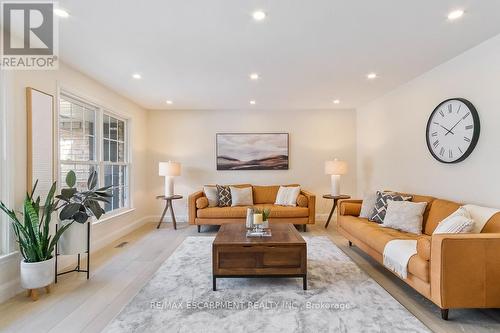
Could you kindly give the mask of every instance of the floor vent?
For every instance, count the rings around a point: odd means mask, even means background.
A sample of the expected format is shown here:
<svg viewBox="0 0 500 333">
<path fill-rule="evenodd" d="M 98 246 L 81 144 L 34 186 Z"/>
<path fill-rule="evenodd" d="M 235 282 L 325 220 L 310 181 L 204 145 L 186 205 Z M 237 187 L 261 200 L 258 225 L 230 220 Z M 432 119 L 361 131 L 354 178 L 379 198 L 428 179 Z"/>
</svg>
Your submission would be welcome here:
<svg viewBox="0 0 500 333">
<path fill-rule="evenodd" d="M 127 242 L 123 242 L 115 246 L 115 248 L 121 248 L 127 245 L 129 243 Z"/>
</svg>

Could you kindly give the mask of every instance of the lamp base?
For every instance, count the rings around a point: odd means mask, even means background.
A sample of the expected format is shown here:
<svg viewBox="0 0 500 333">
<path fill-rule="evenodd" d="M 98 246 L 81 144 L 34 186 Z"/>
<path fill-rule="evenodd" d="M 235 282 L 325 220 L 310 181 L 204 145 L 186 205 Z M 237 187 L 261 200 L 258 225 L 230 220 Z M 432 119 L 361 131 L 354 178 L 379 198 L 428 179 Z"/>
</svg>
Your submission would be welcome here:
<svg viewBox="0 0 500 333">
<path fill-rule="evenodd" d="M 165 197 L 172 197 L 174 194 L 174 178 L 170 176 L 165 176 Z"/>
<path fill-rule="evenodd" d="M 331 195 L 334 196 L 339 196 L 340 194 L 340 175 L 331 175 Z"/>
</svg>

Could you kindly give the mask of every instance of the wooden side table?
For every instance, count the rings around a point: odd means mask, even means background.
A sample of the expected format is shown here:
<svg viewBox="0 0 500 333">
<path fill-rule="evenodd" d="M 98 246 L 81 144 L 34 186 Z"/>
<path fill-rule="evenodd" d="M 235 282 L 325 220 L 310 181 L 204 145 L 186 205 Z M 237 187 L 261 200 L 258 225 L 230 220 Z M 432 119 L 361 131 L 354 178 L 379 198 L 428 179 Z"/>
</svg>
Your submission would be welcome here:
<svg viewBox="0 0 500 333">
<path fill-rule="evenodd" d="M 333 205 L 329 214 L 328 220 L 327 221 L 325 225 L 325 228 L 327 228 L 329 224 L 335 209 L 337 206 L 338 200 L 346 199 L 350 199 L 351 197 L 347 195 L 331 196 L 333 195 L 327 194 L 322 196 L 324 197 L 322 198 L 333 200 Z"/>
<path fill-rule="evenodd" d="M 176 220 L 173 208 L 172 201 L 175 200 L 181 199 L 184 197 L 180 195 L 175 195 L 167 197 L 163 195 L 161 195 L 156 197 L 156 199 L 160 199 L 165 200 L 166 204 L 159 222 L 157 226 L 158 230 L 160 226 L 168 209 L 169 208 L 170 208 L 171 214 L 174 230 L 176 230 Z"/>
</svg>

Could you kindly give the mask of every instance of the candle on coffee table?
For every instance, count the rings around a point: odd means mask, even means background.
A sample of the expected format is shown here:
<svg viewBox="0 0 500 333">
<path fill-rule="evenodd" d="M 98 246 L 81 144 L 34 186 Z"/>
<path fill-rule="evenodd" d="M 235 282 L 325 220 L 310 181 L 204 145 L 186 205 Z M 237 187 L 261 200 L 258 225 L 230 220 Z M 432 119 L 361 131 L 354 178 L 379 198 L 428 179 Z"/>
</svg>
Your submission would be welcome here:
<svg viewBox="0 0 500 333">
<path fill-rule="evenodd" d="M 258 213 L 256 214 L 254 214 L 254 224 L 262 224 L 263 222 L 263 215 Z"/>
</svg>

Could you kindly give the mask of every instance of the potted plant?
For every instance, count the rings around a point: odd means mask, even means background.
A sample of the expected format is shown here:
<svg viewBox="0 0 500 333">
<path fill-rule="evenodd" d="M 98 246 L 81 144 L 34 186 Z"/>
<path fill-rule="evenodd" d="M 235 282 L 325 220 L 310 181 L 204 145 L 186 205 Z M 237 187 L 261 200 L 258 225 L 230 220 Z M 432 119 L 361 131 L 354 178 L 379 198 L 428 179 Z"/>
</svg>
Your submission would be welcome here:
<svg viewBox="0 0 500 333">
<path fill-rule="evenodd" d="M 71 225 L 60 238 L 58 245 L 58 252 L 65 255 L 81 253 L 87 251 L 87 223 L 89 223 L 89 218 L 94 216 L 98 221 L 105 212 L 99 203 L 100 202 L 110 203 L 107 198 L 111 196 L 108 191 L 111 186 L 97 188 L 97 172 L 95 171 L 90 174 L 87 183 L 87 189 L 83 191 L 78 191 L 76 187 L 76 174 L 71 170 L 67 175 L 65 180 L 67 187 L 62 189 L 60 195 L 56 196 L 62 203 L 59 217 L 61 226 Z"/>
<path fill-rule="evenodd" d="M 262 215 L 262 219 L 261 219 L 260 223 L 258 223 L 260 228 L 268 228 L 269 226 L 269 222 L 268 220 L 272 209 L 266 208 L 263 209 L 255 209 L 254 212 L 254 216 L 255 214 L 260 215 Z"/>
<path fill-rule="evenodd" d="M 38 181 L 34 185 L 32 192 L 27 194 L 23 204 L 22 219 L 19 219 L 14 210 L 7 208 L 4 203 L 0 201 L 0 209 L 8 215 L 13 223 L 13 228 L 19 247 L 20 252 L 23 258 L 20 265 L 21 281 L 22 287 L 30 290 L 30 294 L 35 301 L 37 297 L 35 289 L 49 286 L 55 279 L 54 260 L 54 248 L 59 239 L 71 225 L 75 221 L 82 223 L 88 220 L 89 216 L 93 215 L 99 218 L 104 212 L 97 201 L 105 201 L 110 195 L 107 191 L 109 187 L 93 190 L 96 186 L 97 181 L 95 172 L 89 176 L 89 191 L 79 192 L 73 187 L 63 190 L 60 195 L 55 196 L 56 182 L 53 183 L 43 206 L 40 205 L 40 197 L 34 198 L 34 194 Z M 61 208 L 60 217 L 71 221 L 60 228 L 51 236 L 50 227 L 53 213 Z M 70 181 L 75 174 L 71 171 Z"/>
</svg>

